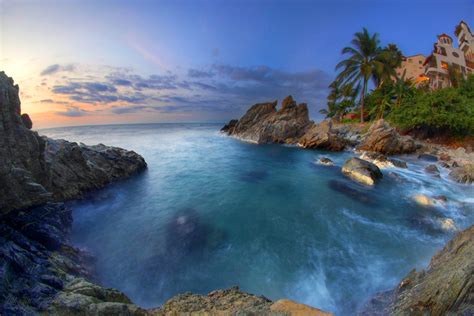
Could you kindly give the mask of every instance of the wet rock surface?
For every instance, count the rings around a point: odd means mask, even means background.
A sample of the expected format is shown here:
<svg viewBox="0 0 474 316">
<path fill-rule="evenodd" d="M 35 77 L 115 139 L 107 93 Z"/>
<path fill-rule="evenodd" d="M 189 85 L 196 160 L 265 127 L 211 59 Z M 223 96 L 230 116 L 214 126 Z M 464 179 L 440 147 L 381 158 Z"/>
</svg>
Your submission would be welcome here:
<svg viewBox="0 0 474 316">
<path fill-rule="evenodd" d="M 412 270 L 401 282 L 396 289 L 378 295 L 367 304 L 362 311 L 361 315 L 448 315 L 472 315 L 474 311 L 474 303 L 472 299 L 474 295 L 474 259 L 474 225 L 455 236 L 441 251 L 433 257 L 427 269 L 422 271 Z"/>
<path fill-rule="evenodd" d="M 383 177 L 383 176 L 379 168 L 374 164 L 365 160 L 354 157 L 346 161 L 342 168 L 342 173 L 357 182 L 367 185 L 374 185 L 377 181 Z"/>
<path fill-rule="evenodd" d="M 129 176 L 147 167 L 143 158 L 134 152 L 103 145 L 90 146 L 42 137 L 36 132 L 30 130 L 33 125 L 28 115 L 21 113 L 19 94 L 19 88 L 4 72 L 0 72 L 0 267 L 0 315 L 35 315 L 41 312 L 60 315 L 135 315 L 140 309 L 129 302 L 117 301 L 114 296 L 125 298 L 124 294 L 114 290 L 107 290 L 97 286 L 85 296 L 76 296 L 77 288 L 71 289 L 68 284 L 74 283 L 77 278 L 87 278 L 92 279 L 91 258 L 88 254 L 70 246 L 68 238 L 72 222 L 71 210 L 62 203 L 65 199 L 79 198 L 88 191 L 102 187 L 109 183 Z M 65 298 L 54 302 L 54 310 L 51 304 L 56 297 Z"/>
<path fill-rule="evenodd" d="M 449 174 L 454 180 L 460 183 L 463 183 L 470 184 L 474 182 L 474 164 L 465 164 L 467 165 L 454 167 L 450 173 Z"/>
</svg>

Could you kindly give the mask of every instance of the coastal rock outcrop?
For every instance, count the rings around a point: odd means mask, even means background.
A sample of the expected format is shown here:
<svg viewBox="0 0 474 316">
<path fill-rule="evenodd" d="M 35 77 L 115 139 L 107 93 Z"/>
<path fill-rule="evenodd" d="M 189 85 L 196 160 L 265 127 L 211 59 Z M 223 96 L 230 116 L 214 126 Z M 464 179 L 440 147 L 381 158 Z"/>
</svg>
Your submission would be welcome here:
<svg viewBox="0 0 474 316">
<path fill-rule="evenodd" d="M 375 297 L 365 306 L 359 315 L 472 315 L 474 311 L 474 303 L 472 299 L 474 295 L 474 224 L 462 232 L 446 244 L 446 246 L 433 257 L 427 269 L 423 271 L 412 270 L 400 283 L 396 289 L 379 294 Z"/>
<path fill-rule="evenodd" d="M 398 132 L 382 119 L 381 119 L 372 124 L 362 142 L 358 147 L 359 150 L 372 151 L 381 153 L 386 155 L 401 154 L 412 153 L 418 148 L 411 137 L 398 135 Z"/>
<path fill-rule="evenodd" d="M 237 286 L 229 289 L 213 291 L 207 295 L 201 295 L 189 293 L 180 294 L 167 301 L 162 307 L 151 311 L 152 314 L 159 315 L 187 315 L 191 314 L 200 315 L 296 315 L 321 316 L 330 316 L 331 314 L 309 306 L 284 299 L 273 302 L 265 297 L 254 295 L 242 292 Z"/>
<path fill-rule="evenodd" d="M 247 111 L 243 117 L 236 122 L 232 119 L 222 130 L 228 134 L 242 139 L 248 141 L 260 144 L 263 143 L 296 143 L 310 125 L 307 105 L 304 103 L 297 105 L 291 96 L 287 96 L 282 102 L 282 107 L 277 111 L 277 101 L 264 103 L 255 104 Z"/>
<path fill-rule="evenodd" d="M 0 289 L 0 315 L 35 315 L 49 310 L 54 299 L 74 296 L 72 300 L 63 299 L 55 302 L 55 310 L 48 313 L 63 315 L 110 314 L 139 315 L 140 309 L 134 305 L 121 292 L 106 289 L 96 286 L 84 297 L 77 296 L 77 288 L 71 289 L 67 284 L 73 284 L 77 278 L 91 278 L 92 270 L 88 262 L 91 258 L 86 253 L 70 246 L 68 238 L 72 222 L 71 210 L 62 203 L 65 199 L 81 197 L 84 192 L 101 187 L 110 182 L 127 177 L 145 168 L 146 164 L 142 157 L 133 152 L 103 145 L 87 146 L 61 140 L 57 141 L 39 136 L 37 132 L 31 131 L 32 123 L 28 115 L 21 115 L 21 110 L 18 87 L 4 72 L 0 72 Z M 123 299 L 117 301 L 117 296 Z"/>
<path fill-rule="evenodd" d="M 359 158 L 353 157 L 346 161 L 342 168 L 342 173 L 357 182 L 367 185 L 374 185 L 377 181 L 383 177 L 383 176 L 379 168 L 374 164 L 365 160 Z"/>
<path fill-rule="evenodd" d="M 0 213 L 37 206 L 53 200 L 62 201 L 66 199 L 79 198 L 87 191 L 103 187 L 107 183 L 127 177 L 147 167 L 141 156 L 131 151 L 102 145 L 90 146 L 80 145 L 62 140 L 54 140 L 39 136 L 37 132 L 31 131 L 32 123 L 28 115 L 21 115 L 21 105 L 19 97 L 19 87 L 4 72 L 0 72 L 0 162 Z"/>
<path fill-rule="evenodd" d="M 92 189 L 99 189 L 111 182 L 126 178 L 135 173 L 146 168 L 145 160 L 141 156 L 134 152 L 115 147 L 106 146 L 102 144 L 90 146 L 62 140 L 56 140 L 44 137 L 46 145 L 45 148 L 45 160 L 50 172 L 50 181 L 47 187 L 52 193 L 56 200 L 64 200 L 81 197 L 86 192 Z"/>
<path fill-rule="evenodd" d="M 345 140 L 339 137 L 337 131 L 333 127 L 333 123 L 329 120 L 325 120 L 318 124 L 312 124 L 306 132 L 300 139 L 298 143 L 301 147 L 305 148 L 320 149 L 324 149 L 334 151 L 340 151 L 344 149 L 345 145 Z"/>
</svg>

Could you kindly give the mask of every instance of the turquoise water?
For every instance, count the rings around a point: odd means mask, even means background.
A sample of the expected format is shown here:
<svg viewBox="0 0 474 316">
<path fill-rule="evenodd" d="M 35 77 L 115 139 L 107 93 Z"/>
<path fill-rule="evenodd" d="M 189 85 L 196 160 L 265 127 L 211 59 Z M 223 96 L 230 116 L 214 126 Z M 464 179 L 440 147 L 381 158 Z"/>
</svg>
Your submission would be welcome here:
<svg viewBox="0 0 474 316">
<path fill-rule="evenodd" d="M 433 222 L 438 218 L 451 217 L 460 229 L 474 222 L 473 211 L 472 187 L 456 184 L 448 179 L 444 170 L 439 180 L 421 172 L 427 163 L 408 158 L 409 169 L 383 169 L 384 178 L 375 188 L 367 188 L 353 183 L 342 176 L 338 168 L 318 165 L 314 162 L 321 156 L 330 157 L 339 166 L 354 153 L 330 153 L 277 145 L 253 145 L 219 134 L 220 125 L 192 124 L 150 124 L 62 128 L 39 131 L 47 136 L 92 144 L 103 143 L 134 150 L 145 157 L 149 169 L 144 173 L 95 193 L 85 200 L 70 203 L 74 218 L 72 238 L 74 244 L 87 249 L 95 255 L 98 280 L 104 285 L 122 290 L 138 304 L 145 307 L 158 306 L 177 293 L 189 291 L 200 293 L 237 285 L 244 290 L 276 299 L 286 297 L 342 315 L 352 314 L 375 292 L 391 288 L 414 267 L 423 267 L 452 234 L 441 230 Z M 442 194 L 449 198 L 446 206 L 431 210 L 417 206 L 410 197 L 415 193 Z M 400 174 L 398 179 L 388 175 L 392 170 Z"/>
</svg>

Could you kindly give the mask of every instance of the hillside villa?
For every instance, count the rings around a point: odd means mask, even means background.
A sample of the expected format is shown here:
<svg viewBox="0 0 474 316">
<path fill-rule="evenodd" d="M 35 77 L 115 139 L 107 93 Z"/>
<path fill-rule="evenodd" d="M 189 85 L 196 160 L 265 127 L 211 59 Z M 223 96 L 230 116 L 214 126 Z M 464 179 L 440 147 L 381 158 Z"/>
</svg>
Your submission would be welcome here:
<svg viewBox="0 0 474 316">
<path fill-rule="evenodd" d="M 452 38 L 448 35 L 444 33 L 437 36 L 438 39 L 431 54 L 427 57 L 421 54 L 405 57 L 397 71 L 398 76 L 405 74 L 405 78 L 413 80 L 417 86 L 426 82 L 432 90 L 451 86 L 448 69 L 451 67 L 455 71 L 459 72 L 464 77 L 471 73 L 474 73 L 474 37 L 468 25 L 465 21 L 461 21 L 455 28 L 455 34 L 457 38 L 458 47 L 454 47 Z"/>
</svg>

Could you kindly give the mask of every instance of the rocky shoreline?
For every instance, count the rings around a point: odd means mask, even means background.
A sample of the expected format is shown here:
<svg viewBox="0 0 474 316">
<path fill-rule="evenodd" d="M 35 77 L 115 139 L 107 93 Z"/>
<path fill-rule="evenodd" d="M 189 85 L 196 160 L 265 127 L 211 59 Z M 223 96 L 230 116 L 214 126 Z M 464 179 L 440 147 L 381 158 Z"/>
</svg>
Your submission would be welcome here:
<svg viewBox="0 0 474 316">
<path fill-rule="evenodd" d="M 91 146 L 43 137 L 31 130 L 33 123 L 29 117 L 21 112 L 18 86 L 4 72 L 0 73 L 0 197 L 0 315 L 169 315 L 196 314 L 219 315 L 253 314 L 276 315 L 331 315 L 317 309 L 285 299 L 274 302 L 264 297 L 245 293 L 236 288 L 215 291 L 205 295 L 187 293 L 176 296 L 158 308 L 146 310 L 136 305 L 124 294 L 114 289 L 105 288 L 94 283 L 94 258 L 86 252 L 70 245 L 69 236 L 72 223 L 71 210 L 64 204 L 65 200 L 84 198 L 87 193 L 144 171 L 147 167 L 145 160 L 135 152 L 100 144 Z M 377 148 L 378 156 L 370 156 L 374 165 L 396 161 L 385 156 L 393 153 L 420 152 L 420 146 L 407 137 L 400 136 L 384 122 L 377 123 L 367 138 L 362 129 L 335 125 L 330 122 L 315 124 L 309 120 L 306 104 L 297 105 L 289 96 L 284 100 L 281 110 L 276 110 L 276 102 L 257 104 L 240 120 L 231 121 L 223 130 L 230 135 L 257 143 L 287 143 L 309 148 L 333 150 L 355 147 L 368 149 Z M 363 314 L 399 314 L 431 312 L 436 315 L 448 312 L 472 312 L 472 287 L 474 231 L 472 226 L 459 235 L 434 257 L 427 272 L 411 272 L 397 289 L 378 295 L 365 306 Z M 455 154 L 437 149 L 439 158 L 456 172 L 454 177 L 463 182 L 472 182 L 469 166 L 471 152 Z M 369 171 L 369 177 L 379 177 L 378 170 L 366 164 L 367 160 L 357 159 L 344 168 L 349 176 L 360 179 L 355 170 Z M 435 149 L 429 149 L 428 154 L 434 154 Z"/>
<path fill-rule="evenodd" d="M 333 151 L 351 150 L 362 155 L 372 155 L 377 154 L 377 159 L 363 159 L 376 164 L 382 161 L 387 161 L 387 156 L 395 155 L 412 154 L 423 160 L 429 159 L 434 162 L 441 168 L 449 169 L 452 179 L 461 183 L 474 183 L 474 153 L 473 148 L 463 149 L 465 148 L 452 149 L 444 146 L 431 144 L 416 140 L 409 136 L 402 136 L 383 119 L 377 121 L 368 127 L 357 124 L 337 124 L 329 120 L 325 120 L 320 123 L 315 123 L 310 120 L 307 105 L 303 103 L 297 105 L 291 95 L 282 100 L 281 108 L 277 110 L 277 101 L 257 104 L 253 105 L 239 120 L 233 119 L 220 130 L 224 133 L 242 140 L 258 144 L 271 143 L 278 143 L 294 145 L 308 149 L 317 149 Z"/>
</svg>

